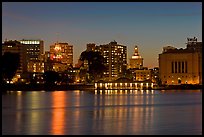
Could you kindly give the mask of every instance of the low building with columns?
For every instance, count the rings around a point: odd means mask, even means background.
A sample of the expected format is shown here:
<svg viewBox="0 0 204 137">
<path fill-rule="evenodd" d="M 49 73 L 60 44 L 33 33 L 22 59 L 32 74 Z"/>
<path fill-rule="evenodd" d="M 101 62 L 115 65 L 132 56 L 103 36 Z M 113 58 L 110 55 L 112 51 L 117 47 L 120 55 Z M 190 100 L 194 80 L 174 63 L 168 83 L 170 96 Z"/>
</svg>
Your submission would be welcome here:
<svg viewBox="0 0 204 137">
<path fill-rule="evenodd" d="M 163 50 L 164 48 L 163 53 L 159 54 L 159 73 L 162 83 L 162 84 L 169 85 L 189 84 L 197 84 L 202 85 L 202 42 L 197 42 L 197 39 L 190 39 L 188 38 L 187 46 L 185 49 L 169 48 L 164 47 Z"/>
</svg>

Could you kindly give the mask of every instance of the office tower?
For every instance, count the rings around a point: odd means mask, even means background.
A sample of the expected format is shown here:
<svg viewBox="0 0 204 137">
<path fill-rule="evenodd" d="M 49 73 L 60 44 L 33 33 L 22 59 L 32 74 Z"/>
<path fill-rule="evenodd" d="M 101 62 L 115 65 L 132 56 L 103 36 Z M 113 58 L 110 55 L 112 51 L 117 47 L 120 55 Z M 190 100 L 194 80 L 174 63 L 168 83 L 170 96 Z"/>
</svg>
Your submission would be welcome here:
<svg viewBox="0 0 204 137">
<path fill-rule="evenodd" d="M 53 70 L 56 71 L 63 71 L 67 70 L 70 65 L 73 66 L 73 45 L 69 45 L 68 43 L 57 43 L 59 42 L 55 43 L 55 44 L 50 46 L 50 60 L 52 61 L 53 65 Z"/>
<path fill-rule="evenodd" d="M 40 60 L 39 59 L 39 58 L 44 52 L 44 42 L 41 40 L 30 40 L 22 39 L 24 40 L 20 40 L 20 43 L 24 45 L 25 46 L 27 51 L 26 50 L 27 56 L 28 61 Z"/>
<path fill-rule="evenodd" d="M 27 63 L 27 72 L 38 72 L 43 73 L 44 71 L 44 62 L 41 58 L 42 54 L 43 56 L 44 50 L 44 41 L 40 40 L 33 40 L 27 39 L 23 39 L 19 41 L 26 49 Z"/>
<path fill-rule="evenodd" d="M 105 63 L 104 63 L 107 69 L 108 70 L 104 72 L 105 81 L 106 80 L 110 81 L 115 80 L 123 76 L 124 71 L 127 67 L 127 47 L 123 45 L 118 44 L 116 41 L 113 41 L 108 44 L 102 45 L 96 47 L 96 51 L 100 51 L 103 56 L 105 59 Z"/>
<path fill-rule="evenodd" d="M 61 62 L 62 64 L 73 65 L 73 45 L 69 45 L 68 43 L 55 43 L 55 44 L 50 46 L 50 59 L 57 62 Z"/>
</svg>

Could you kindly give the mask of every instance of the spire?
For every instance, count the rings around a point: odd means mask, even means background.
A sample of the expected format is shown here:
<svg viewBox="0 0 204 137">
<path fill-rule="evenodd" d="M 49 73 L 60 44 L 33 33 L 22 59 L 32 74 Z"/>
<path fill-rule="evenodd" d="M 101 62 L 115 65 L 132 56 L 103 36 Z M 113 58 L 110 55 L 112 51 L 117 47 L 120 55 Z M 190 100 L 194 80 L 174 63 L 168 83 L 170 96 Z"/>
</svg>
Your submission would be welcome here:
<svg viewBox="0 0 204 137">
<path fill-rule="evenodd" d="M 135 46 L 134 51 L 134 53 L 132 57 L 134 59 L 141 58 L 141 56 L 139 56 L 138 47 L 139 46 Z"/>
</svg>

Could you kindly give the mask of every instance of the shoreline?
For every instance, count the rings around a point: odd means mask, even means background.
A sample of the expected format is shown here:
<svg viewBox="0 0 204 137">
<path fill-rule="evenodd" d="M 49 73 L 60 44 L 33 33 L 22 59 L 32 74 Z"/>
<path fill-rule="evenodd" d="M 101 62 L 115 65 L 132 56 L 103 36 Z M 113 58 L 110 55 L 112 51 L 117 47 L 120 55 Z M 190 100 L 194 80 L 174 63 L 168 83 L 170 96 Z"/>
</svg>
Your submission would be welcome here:
<svg viewBox="0 0 204 137">
<path fill-rule="evenodd" d="M 90 85 L 84 84 L 73 84 L 63 85 L 41 84 L 32 84 L 34 85 L 28 84 L 29 85 L 22 84 L 24 85 L 20 84 L 19 85 L 11 84 L 12 85 L 5 84 L 1 89 L 2 92 L 7 91 L 51 91 L 74 90 L 182 90 L 191 90 L 202 89 L 202 85 L 171 85 L 164 87 L 157 87 L 149 89 L 95 89 L 93 84 L 88 84 Z"/>
</svg>

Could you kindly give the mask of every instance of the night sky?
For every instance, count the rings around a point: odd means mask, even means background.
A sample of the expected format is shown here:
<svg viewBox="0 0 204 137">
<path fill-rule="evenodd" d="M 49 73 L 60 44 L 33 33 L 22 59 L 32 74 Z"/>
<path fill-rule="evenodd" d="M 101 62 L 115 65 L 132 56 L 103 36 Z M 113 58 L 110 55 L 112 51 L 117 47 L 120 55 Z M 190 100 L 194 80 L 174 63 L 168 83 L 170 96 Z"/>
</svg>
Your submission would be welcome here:
<svg viewBox="0 0 204 137">
<path fill-rule="evenodd" d="M 158 54 L 161 54 L 163 46 L 171 45 L 180 48 L 186 48 L 187 37 L 197 37 L 198 41 L 202 41 L 202 2 L 177 2 L 173 3 L 165 2 L 105 2 L 45 2 L 2 2 L 2 42 L 6 39 L 10 40 L 33 39 L 42 39 L 45 43 L 45 50 L 47 51 L 51 45 L 58 41 L 61 42 L 66 42 L 74 46 L 74 64 L 76 64 L 79 57 L 80 53 L 86 49 L 86 43 L 106 44 L 115 40 L 120 44 L 127 46 L 128 52 L 128 62 L 133 53 L 135 44 L 139 47 L 140 54 L 144 59 L 144 66 L 152 68 L 158 65 Z"/>
</svg>

